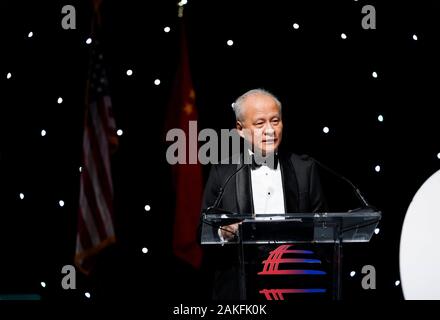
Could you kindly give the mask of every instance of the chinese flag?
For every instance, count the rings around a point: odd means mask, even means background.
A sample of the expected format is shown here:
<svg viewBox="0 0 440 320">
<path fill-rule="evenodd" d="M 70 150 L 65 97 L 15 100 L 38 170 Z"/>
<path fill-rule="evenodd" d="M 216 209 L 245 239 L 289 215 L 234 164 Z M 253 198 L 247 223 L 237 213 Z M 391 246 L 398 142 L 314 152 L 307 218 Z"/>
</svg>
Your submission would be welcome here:
<svg viewBox="0 0 440 320">
<path fill-rule="evenodd" d="M 173 251 L 176 256 L 187 262 L 196 268 L 200 267 L 202 258 L 202 251 L 197 241 L 197 229 L 199 224 L 203 187 L 202 172 L 202 168 L 199 162 L 193 163 L 189 163 L 188 159 L 197 157 L 197 155 L 189 155 L 189 148 L 190 138 L 189 131 L 189 122 L 198 120 L 197 110 L 195 104 L 195 93 L 191 79 L 186 38 L 183 21 L 182 20 L 181 29 L 180 60 L 168 111 L 167 122 L 167 129 L 176 128 L 182 129 L 186 135 L 186 164 L 172 164 L 172 172 L 176 198 L 175 217 L 173 233 Z M 198 146 L 196 145 L 191 152 L 198 152 Z M 197 145 L 197 136 L 194 141 Z"/>
</svg>

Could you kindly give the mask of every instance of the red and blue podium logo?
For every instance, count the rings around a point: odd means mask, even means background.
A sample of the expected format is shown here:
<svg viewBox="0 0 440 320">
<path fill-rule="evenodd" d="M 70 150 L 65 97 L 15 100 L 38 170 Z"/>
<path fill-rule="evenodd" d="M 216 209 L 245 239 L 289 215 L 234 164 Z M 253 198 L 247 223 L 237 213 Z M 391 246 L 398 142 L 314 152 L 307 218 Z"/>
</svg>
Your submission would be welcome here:
<svg viewBox="0 0 440 320">
<path fill-rule="evenodd" d="M 310 250 L 302 250 L 290 249 L 294 245 L 288 244 L 278 246 L 275 250 L 270 251 L 268 258 L 262 261 L 263 266 L 263 270 L 257 274 L 260 276 L 296 276 L 300 275 L 319 276 L 326 275 L 326 272 L 315 267 L 320 267 L 322 263 L 320 259 L 312 259 L 314 252 Z M 266 300 L 285 300 L 285 294 L 312 293 L 326 293 L 326 288 L 275 288 L 273 289 L 263 289 L 258 292 L 265 296 Z M 301 268 L 296 268 L 297 265 L 301 265 Z M 307 258 L 303 258 L 303 256 L 310 256 Z M 306 268 L 303 266 L 310 266 L 311 266 Z"/>
</svg>

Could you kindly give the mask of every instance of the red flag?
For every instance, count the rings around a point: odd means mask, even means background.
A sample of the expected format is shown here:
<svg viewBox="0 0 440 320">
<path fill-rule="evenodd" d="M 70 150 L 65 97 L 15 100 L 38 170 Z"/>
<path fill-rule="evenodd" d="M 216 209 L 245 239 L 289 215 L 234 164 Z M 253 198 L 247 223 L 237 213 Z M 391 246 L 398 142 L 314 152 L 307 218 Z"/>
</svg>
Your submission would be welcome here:
<svg viewBox="0 0 440 320">
<path fill-rule="evenodd" d="M 113 188 L 110 157 L 112 152 L 116 149 L 118 142 L 115 123 L 112 113 L 111 99 L 109 95 L 107 78 L 103 63 L 103 57 L 98 37 L 96 33 L 92 43 L 91 52 L 89 78 L 87 82 L 86 107 L 84 122 L 83 149 L 82 164 L 80 180 L 79 206 L 76 245 L 75 264 L 84 274 L 89 274 L 94 264 L 94 256 L 107 246 L 115 241 L 115 235 L 113 221 Z M 95 11 L 95 22 L 99 25 L 99 12 Z M 98 5 L 94 10 L 100 10 Z"/>
<path fill-rule="evenodd" d="M 200 215 L 203 188 L 202 173 L 202 168 L 200 163 L 192 164 L 188 164 L 188 156 L 186 164 L 175 164 L 172 169 L 176 198 L 175 218 L 173 234 L 173 251 L 176 256 L 189 263 L 196 268 L 200 266 L 202 257 L 202 252 L 197 240 L 197 231 Z M 187 144 L 189 144 L 189 121 L 198 121 L 198 116 L 195 104 L 195 94 L 191 78 L 185 32 L 183 22 L 181 28 L 181 55 L 172 95 L 168 111 L 167 128 L 180 128 L 185 132 L 187 139 Z M 189 147 L 187 147 L 187 155 L 188 154 Z"/>
</svg>

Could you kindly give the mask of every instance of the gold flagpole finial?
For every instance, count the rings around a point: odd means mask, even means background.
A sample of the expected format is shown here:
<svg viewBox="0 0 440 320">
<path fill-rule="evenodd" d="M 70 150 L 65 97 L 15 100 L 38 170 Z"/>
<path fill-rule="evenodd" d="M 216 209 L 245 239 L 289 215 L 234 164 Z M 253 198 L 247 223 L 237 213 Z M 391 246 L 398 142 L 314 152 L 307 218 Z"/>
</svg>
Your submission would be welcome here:
<svg viewBox="0 0 440 320">
<path fill-rule="evenodd" d="M 183 10 L 185 5 L 186 5 L 188 1 L 186 0 L 179 0 L 178 4 L 177 2 L 178 10 L 178 16 L 179 18 L 183 17 Z"/>
</svg>

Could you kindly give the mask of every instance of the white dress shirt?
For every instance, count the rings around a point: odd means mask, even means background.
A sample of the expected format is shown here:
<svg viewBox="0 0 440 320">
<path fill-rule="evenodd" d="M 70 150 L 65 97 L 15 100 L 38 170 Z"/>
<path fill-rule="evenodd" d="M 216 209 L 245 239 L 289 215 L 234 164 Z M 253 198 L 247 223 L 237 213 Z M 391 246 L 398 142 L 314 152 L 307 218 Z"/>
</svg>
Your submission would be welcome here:
<svg viewBox="0 0 440 320">
<path fill-rule="evenodd" d="M 275 169 L 269 167 L 264 164 L 256 168 L 251 170 L 252 193 L 254 208 L 254 213 L 257 215 L 271 214 L 278 213 L 285 214 L 284 197 L 280 165 L 278 164 Z"/>
<path fill-rule="evenodd" d="M 263 163 L 262 165 L 254 169 L 251 169 L 251 175 L 252 191 L 254 210 L 255 215 L 260 216 L 267 214 L 285 214 L 284 198 L 284 194 L 281 173 L 280 164 L 278 163 L 275 169 L 269 167 Z M 226 240 L 221 236 L 221 230 L 218 228 L 218 234 L 222 242 Z"/>
</svg>

